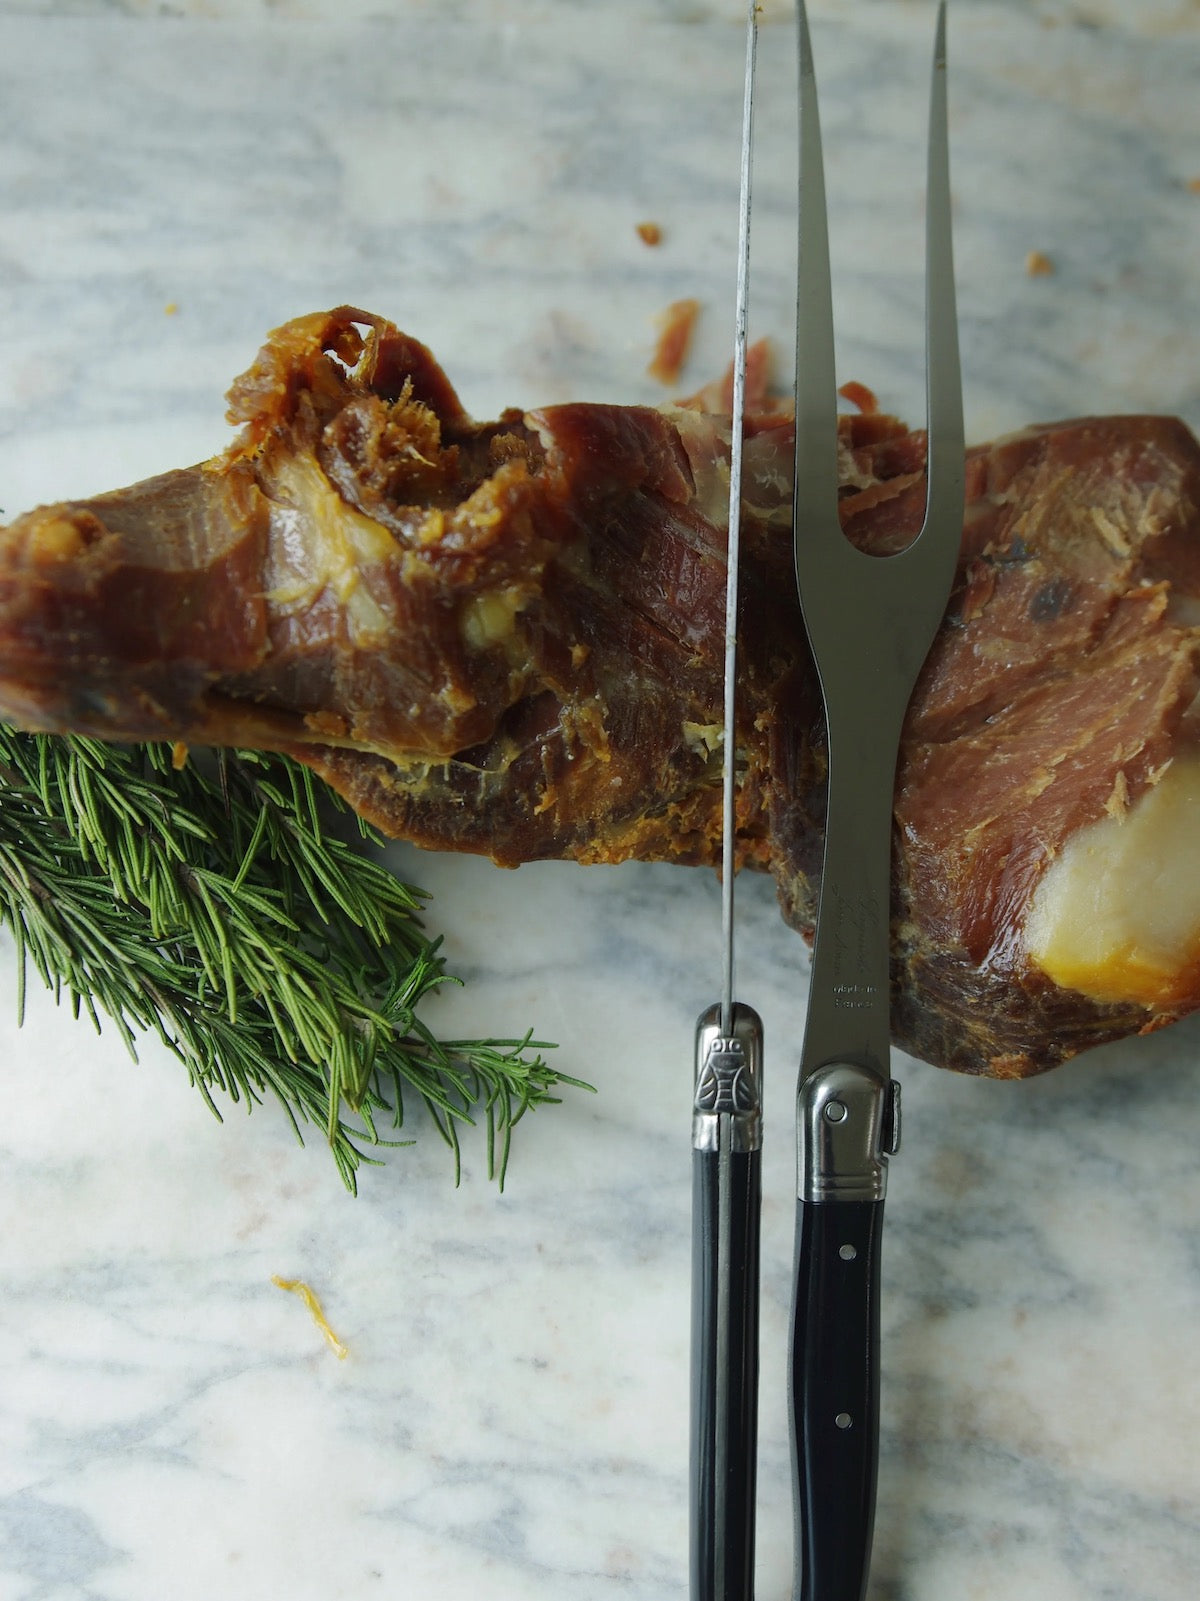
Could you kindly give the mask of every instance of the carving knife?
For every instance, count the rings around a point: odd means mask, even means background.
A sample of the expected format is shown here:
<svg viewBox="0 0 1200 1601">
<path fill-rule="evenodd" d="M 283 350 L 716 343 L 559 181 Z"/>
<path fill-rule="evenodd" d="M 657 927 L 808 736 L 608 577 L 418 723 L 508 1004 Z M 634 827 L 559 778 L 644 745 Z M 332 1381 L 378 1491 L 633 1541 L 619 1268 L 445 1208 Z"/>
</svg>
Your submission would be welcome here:
<svg viewBox="0 0 1200 1601">
<path fill-rule="evenodd" d="M 746 353 L 754 82 L 757 35 L 757 0 L 749 0 L 746 33 L 731 444 L 725 636 L 722 837 L 723 986 L 721 1000 L 703 1011 L 697 1023 L 693 1112 L 693 1196 L 690 1601 L 751 1601 L 754 1576 L 758 1363 L 759 1248 L 762 1117 L 762 1026 L 755 1011 L 734 999 L 734 897 L 737 787 L 736 714 L 738 586 Z"/>
</svg>

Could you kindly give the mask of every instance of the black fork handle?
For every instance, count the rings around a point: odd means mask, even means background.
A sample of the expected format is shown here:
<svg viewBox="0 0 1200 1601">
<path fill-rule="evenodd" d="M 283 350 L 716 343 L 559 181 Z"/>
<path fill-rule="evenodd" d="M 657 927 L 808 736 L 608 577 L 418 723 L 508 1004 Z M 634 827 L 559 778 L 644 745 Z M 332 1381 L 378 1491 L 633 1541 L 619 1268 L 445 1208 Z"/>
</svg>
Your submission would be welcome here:
<svg viewBox="0 0 1200 1601">
<path fill-rule="evenodd" d="M 877 1481 L 880 1373 L 879 1350 L 880 1258 L 883 1201 L 798 1202 L 795 1294 L 791 1372 L 796 1499 L 796 1601 L 864 1601 L 869 1572 Z"/>
</svg>

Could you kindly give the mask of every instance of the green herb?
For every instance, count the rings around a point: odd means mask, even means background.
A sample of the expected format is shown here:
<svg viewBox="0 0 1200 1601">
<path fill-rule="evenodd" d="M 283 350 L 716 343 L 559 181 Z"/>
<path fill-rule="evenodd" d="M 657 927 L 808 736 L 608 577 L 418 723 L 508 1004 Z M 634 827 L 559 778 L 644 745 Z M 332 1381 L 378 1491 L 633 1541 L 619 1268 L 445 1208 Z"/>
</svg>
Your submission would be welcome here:
<svg viewBox="0 0 1200 1601">
<path fill-rule="evenodd" d="M 489 1174 L 503 1182 L 513 1128 L 526 1111 L 555 1101 L 558 1086 L 587 1087 L 550 1070 L 535 1039 L 441 1040 L 416 1013 L 425 996 L 453 979 L 419 919 L 425 898 L 323 820 L 345 806 L 305 768 L 289 760 L 241 750 L 175 767 L 167 745 L 112 746 L 80 738 L 22 734 L 0 725 L 0 926 L 8 925 L 17 947 L 18 1007 L 23 1014 L 28 966 L 98 1028 L 105 1013 L 135 1056 L 137 1035 L 152 1031 L 176 1055 L 216 1116 L 219 1096 L 252 1108 L 273 1095 L 301 1137 L 303 1124 L 322 1127 L 344 1182 L 353 1191 L 367 1148 L 402 1144 L 406 1094 L 416 1093 L 460 1164 L 459 1130 L 483 1115 Z M 381 842 L 361 823 L 362 841 Z"/>
</svg>

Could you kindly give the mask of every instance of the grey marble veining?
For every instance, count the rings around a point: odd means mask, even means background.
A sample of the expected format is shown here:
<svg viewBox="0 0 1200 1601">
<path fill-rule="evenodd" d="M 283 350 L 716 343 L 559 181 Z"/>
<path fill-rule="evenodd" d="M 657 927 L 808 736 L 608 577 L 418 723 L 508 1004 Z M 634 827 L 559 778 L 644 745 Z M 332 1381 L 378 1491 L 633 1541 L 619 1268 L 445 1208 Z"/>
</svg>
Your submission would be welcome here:
<svg viewBox="0 0 1200 1601">
<path fill-rule="evenodd" d="M 34 993 L 23 1032 L 0 1003 L 0 1598 L 4 1601 L 364 1601 L 382 1595 L 457 1601 L 656 1601 L 685 1595 L 691 1029 L 718 984 L 718 891 L 711 879 L 665 868 L 492 867 L 394 848 L 396 870 L 426 886 L 464 989 L 433 1008 L 446 1031 L 538 1032 L 559 1041 L 562 1068 L 596 1085 L 520 1126 L 504 1194 L 485 1182 L 482 1141 L 468 1141 L 462 1188 L 429 1129 L 346 1197 L 317 1140 L 303 1151 L 270 1109 L 211 1120 L 173 1062 L 147 1045 L 138 1064 Z M 685 384 L 700 384 L 728 361 L 742 61 L 736 0 L 554 0 L 86 3 L 32 0 L 0 7 L 0 503 L 8 513 L 199 459 L 225 443 L 222 393 L 270 328 L 291 315 L 349 300 L 386 314 L 434 347 L 475 415 L 556 399 L 664 399 L 645 372 L 660 308 L 685 293 L 705 307 Z M 1200 1564 L 1200 1393 L 1194 1355 L 1200 1319 L 1198 1025 L 1094 1054 L 1025 1086 L 966 1081 L 903 1061 L 907 1147 L 893 1168 L 885 1258 L 883 1455 L 873 1601 L 1191 1601 Z M 953 164 L 967 415 L 974 437 L 1080 411 L 1169 410 L 1200 426 L 1199 8 L 1182 0 L 958 0 L 951 8 Z M 823 93 L 843 375 L 871 383 L 886 407 L 921 418 L 921 196 L 931 6 L 891 0 L 822 0 L 811 8 Z M 792 1545 L 783 1380 L 792 1226 L 792 1076 L 803 1015 L 806 963 L 763 882 L 739 891 L 740 987 L 768 1025 L 759 1595 L 788 1595 Z M 765 7 L 751 322 L 789 366 L 794 156 L 788 7 Z M 273 1274 L 312 1282 L 351 1355 L 340 1363 Z M 14 992 L 13 952 L 0 943 L 0 996 Z M 645 218 L 665 230 L 657 251 L 635 236 Z M 1025 272 L 1031 249 L 1053 261 L 1049 277 Z"/>
</svg>

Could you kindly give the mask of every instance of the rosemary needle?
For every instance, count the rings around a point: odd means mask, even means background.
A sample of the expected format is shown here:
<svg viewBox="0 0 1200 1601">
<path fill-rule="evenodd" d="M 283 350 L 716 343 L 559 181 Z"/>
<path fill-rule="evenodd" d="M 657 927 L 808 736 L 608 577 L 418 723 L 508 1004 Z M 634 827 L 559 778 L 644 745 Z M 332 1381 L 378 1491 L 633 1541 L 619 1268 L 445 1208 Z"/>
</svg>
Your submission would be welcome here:
<svg viewBox="0 0 1200 1601">
<path fill-rule="evenodd" d="M 300 1137 L 306 1124 L 322 1129 L 346 1186 L 353 1191 L 368 1148 L 402 1144 L 406 1094 L 423 1103 L 461 1170 L 460 1128 L 483 1118 L 489 1173 L 503 1183 L 513 1127 L 528 1110 L 557 1102 L 559 1087 L 588 1087 L 550 1069 L 542 1053 L 551 1047 L 531 1037 L 440 1041 L 417 1011 L 428 995 L 454 979 L 420 920 L 425 897 L 323 824 L 322 817 L 343 804 L 305 769 L 290 760 L 244 751 L 176 766 L 169 745 L 113 746 L 77 737 L 23 734 L 0 724 L 0 924 L 12 933 L 17 956 L 18 1013 L 23 1015 L 27 967 L 98 1028 L 107 1015 L 133 1055 L 139 1034 L 154 1033 L 179 1060 L 216 1116 L 220 1097 L 250 1108 L 273 1096 Z M 360 823 L 363 839 L 377 843 L 377 835 Z"/>
</svg>

